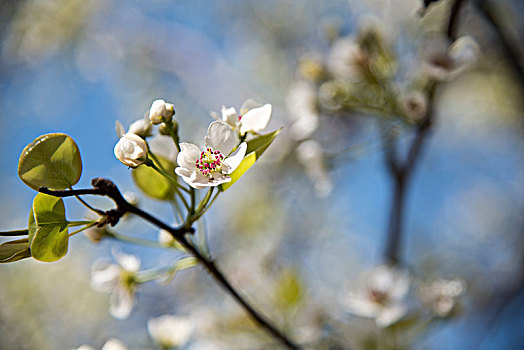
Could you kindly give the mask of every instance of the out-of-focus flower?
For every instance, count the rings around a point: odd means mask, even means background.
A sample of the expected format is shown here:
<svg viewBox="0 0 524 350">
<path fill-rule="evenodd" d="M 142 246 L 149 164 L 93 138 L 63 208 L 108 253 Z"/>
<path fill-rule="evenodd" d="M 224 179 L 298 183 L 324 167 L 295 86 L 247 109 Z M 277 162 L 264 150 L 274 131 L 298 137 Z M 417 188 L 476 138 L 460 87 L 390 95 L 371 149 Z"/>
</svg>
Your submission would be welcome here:
<svg viewBox="0 0 524 350">
<path fill-rule="evenodd" d="M 418 291 L 423 302 L 428 305 L 435 314 L 441 317 L 446 317 L 451 315 L 456 308 L 458 298 L 464 294 L 466 290 L 466 284 L 464 280 L 460 279 L 444 280 L 446 279 L 436 279 L 438 280 L 429 281 L 421 284 Z"/>
<path fill-rule="evenodd" d="M 129 203 L 134 206 L 138 206 L 139 202 L 139 199 L 136 193 L 131 191 L 128 191 L 123 194 L 124 199 Z"/>
<path fill-rule="evenodd" d="M 326 169 L 322 147 L 318 141 L 312 140 L 308 140 L 303 142 L 298 146 L 296 151 L 298 160 L 305 168 L 307 175 L 314 184 L 317 194 L 321 197 L 327 196 L 331 191 L 333 186 Z"/>
<path fill-rule="evenodd" d="M 426 115 L 427 109 L 427 96 L 419 91 L 412 91 L 403 96 L 401 103 L 402 108 L 406 116 L 410 119 L 414 121 L 418 121 Z"/>
<path fill-rule="evenodd" d="M 71 350 L 95 350 L 94 347 L 93 347 L 89 345 L 82 345 L 77 348 Z"/>
<path fill-rule="evenodd" d="M 174 114 L 174 108 L 172 103 L 166 103 L 163 99 L 158 99 L 152 102 L 149 112 L 149 119 L 151 123 L 156 125 L 171 119 Z"/>
<path fill-rule="evenodd" d="M 102 227 L 93 226 L 83 231 L 85 236 L 93 243 L 97 244 L 98 243 L 106 236 L 107 231 L 105 227 L 106 226 Z"/>
<path fill-rule="evenodd" d="M 320 80 L 325 74 L 323 65 L 320 56 L 317 54 L 309 54 L 300 58 L 298 69 L 300 76 L 304 79 L 308 81 L 315 82 Z"/>
<path fill-rule="evenodd" d="M 104 344 L 101 350 L 128 350 L 128 349 L 125 344 L 121 341 L 117 339 L 113 338 L 111 338 Z"/>
<path fill-rule="evenodd" d="M 455 66 L 459 66 L 468 64 L 474 62 L 477 58 L 479 54 L 480 50 L 479 45 L 473 37 L 469 36 L 463 36 L 456 39 L 449 48 L 449 54 L 454 63 Z"/>
<path fill-rule="evenodd" d="M 319 124 L 319 118 L 316 103 L 316 94 L 315 89 L 312 84 L 304 81 L 299 81 L 290 86 L 286 99 L 286 108 L 288 112 L 288 115 L 292 121 L 290 129 L 290 136 L 296 140 L 304 140 L 311 136 L 316 130 Z"/>
<path fill-rule="evenodd" d="M 130 133 L 125 133 L 120 139 L 114 148 L 114 153 L 117 159 L 121 161 L 125 165 L 131 167 L 136 167 L 143 163 L 147 157 L 148 147 L 146 143 L 142 138 L 137 135 Z"/>
<path fill-rule="evenodd" d="M 181 347 L 185 345 L 193 332 L 194 326 L 190 318 L 177 317 L 172 315 L 164 315 L 157 318 L 149 319 L 147 327 L 150 335 L 152 339 L 164 348 L 168 348 Z"/>
<path fill-rule="evenodd" d="M 179 166 L 175 169 L 175 173 L 183 178 L 182 179 L 192 187 L 198 189 L 216 186 L 231 181 L 230 174 L 236 169 L 243 159 L 248 145 L 244 142 L 239 145 L 233 153 L 233 150 L 237 143 L 236 134 L 229 125 L 219 121 L 210 124 L 204 142 L 205 148 L 202 152 L 196 145 L 189 143 L 180 143 L 181 150 L 177 157 L 177 162 Z"/>
<path fill-rule="evenodd" d="M 121 253 L 114 250 L 112 252 L 117 264 L 107 264 L 106 262 L 96 261 L 92 268 L 91 279 L 91 287 L 96 291 L 110 293 L 110 307 L 109 311 L 112 316 L 118 319 L 126 319 L 130 314 L 134 304 L 134 295 L 138 283 L 136 279 L 140 266 L 140 261 L 136 256 Z"/>
<path fill-rule="evenodd" d="M 353 38 L 347 37 L 343 37 L 334 41 L 327 58 L 327 66 L 329 71 L 337 78 L 347 80 L 354 82 L 362 80 L 364 75 L 363 74 L 362 68 L 369 59 L 368 55 Z"/>
<path fill-rule="evenodd" d="M 341 109 L 350 96 L 350 90 L 347 84 L 339 80 L 329 80 L 321 85 L 319 89 L 319 101 L 323 107 L 329 110 L 334 111 Z"/>
<path fill-rule="evenodd" d="M 424 60 L 423 71 L 431 78 L 437 81 L 443 81 L 455 76 L 474 62 L 478 56 L 479 51 L 479 47 L 475 40 L 469 36 L 459 37 L 451 46 L 446 38 L 438 37 L 430 39 L 426 44 L 423 50 L 422 55 Z"/>
<path fill-rule="evenodd" d="M 407 311 L 407 307 L 403 300 L 409 291 L 410 283 L 410 278 L 407 272 L 398 268 L 386 265 L 381 265 L 376 267 L 368 273 L 366 283 L 364 286 L 354 292 L 343 291 L 339 296 L 339 301 L 346 310 L 351 313 L 363 317 L 374 318 L 378 327 L 386 327 L 398 321 Z"/>
<path fill-rule="evenodd" d="M 257 133 L 263 130 L 267 125 L 270 119 L 272 110 L 272 104 L 265 104 L 261 106 L 253 100 L 247 100 L 240 109 L 240 115 L 238 115 L 235 108 L 222 106 L 221 113 L 221 119 L 218 114 L 213 112 L 212 115 L 215 119 L 221 120 L 235 130 L 239 131 L 240 135 L 244 135 L 248 132 Z"/>
</svg>

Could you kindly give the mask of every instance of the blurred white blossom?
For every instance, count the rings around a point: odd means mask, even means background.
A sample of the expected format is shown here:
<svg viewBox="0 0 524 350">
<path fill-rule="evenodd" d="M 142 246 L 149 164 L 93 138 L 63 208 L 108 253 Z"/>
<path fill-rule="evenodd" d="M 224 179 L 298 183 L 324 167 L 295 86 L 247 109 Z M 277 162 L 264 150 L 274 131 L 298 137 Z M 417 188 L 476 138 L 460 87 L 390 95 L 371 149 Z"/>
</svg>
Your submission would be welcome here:
<svg viewBox="0 0 524 350">
<path fill-rule="evenodd" d="M 185 345 L 193 332 L 194 327 L 191 319 L 187 318 L 170 315 L 164 315 L 157 318 L 150 319 L 148 322 L 147 327 L 149 333 L 152 339 L 163 347 L 167 348 L 176 347 L 181 347 Z"/>
<path fill-rule="evenodd" d="M 136 167 L 140 165 L 145 161 L 147 157 L 148 147 L 144 140 L 137 135 L 130 133 L 125 133 L 120 139 L 114 148 L 114 153 L 117 159 L 127 166 L 132 167 Z"/>
<path fill-rule="evenodd" d="M 128 349 L 125 344 L 121 341 L 117 339 L 113 338 L 111 338 L 105 343 L 101 349 L 102 350 L 126 350 Z"/>
<path fill-rule="evenodd" d="M 298 161 L 303 165 L 308 176 L 314 184 L 316 192 L 320 197 L 325 197 L 331 192 L 333 185 L 326 168 L 323 150 L 319 142 L 314 140 L 309 140 L 302 142 L 296 149 Z"/>
<path fill-rule="evenodd" d="M 407 272 L 398 268 L 386 265 L 379 265 L 369 272 L 367 276 L 365 285 L 359 287 L 355 290 L 349 291 L 345 290 L 339 294 L 339 301 L 346 311 L 361 317 L 374 318 L 378 327 L 386 327 L 398 321 L 407 311 L 407 307 L 404 301 L 410 287 L 410 277 Z"/>
<path fill-rule="evenodd" d="M 441 317 L 445 317 L 452 314 L 458 302 L 458 298 L 464 294 L 466 290 L 466 284 L 464 280 L 456 278 L 451 280 L 439 279 L 425 282 L 420 285 L 419 292 L 421 298 L 424 303 L 428 305 L 435 314 Z"/>
<path fill-rule="evenodd" d="M 353 82 L 359 81 L 363 79 L 362 65 L 369 59 L 368 55 L 352 37 L 343 37 L 334 41 L 327 58 L 327 65 L 328 69 L 335 77 Z"/>
<path fill-rule="evenodd" d="M 135 256 L 126 254 L 113 250 L 112 252 L 117 264 L 108 264 L 107 262 L 99 260 L 93 264 L 91 276 L 91 287 L 96 291 L 110 293 L 110 307 L 109 311 L 112 316 L 118 319 L 126 319 L 130 314 L 134 304 L 134 296 L 137 284 L 136 278 L 140 267 L 140 260 Z"/>
<path fill-rule="evenodd" d="M 230 174 L 236 169 L 243 159 L 247 148 L 247 143 L 243 142 L 233 151 L 237 144 L 236 134 L 228 124 L 218 121 L 211 123 L 204 141 L 205 148 L 202 152 L 196 145 L 189 143 L 180 143 L 181 150 L 177 157 L 177 162 L 179 166 L 175 169 L 176 174 L 182 177 L 182 179 L 192 187 L 198 189 L 216 186 L 231 181 Z"/>
<path fill-rule="evenodd" d="M 317 129 L 319 125 L 319 117 L 316 105 L 316 92 L 314 86 L 310 83 L 303 81 L 299 81 L 290 86 L 286 99 L 286 107 L 289 116 L 292 121 L 290 129 L 290 136 L 296 140 L 304 140 L 311 136 Z"/>
</svg>

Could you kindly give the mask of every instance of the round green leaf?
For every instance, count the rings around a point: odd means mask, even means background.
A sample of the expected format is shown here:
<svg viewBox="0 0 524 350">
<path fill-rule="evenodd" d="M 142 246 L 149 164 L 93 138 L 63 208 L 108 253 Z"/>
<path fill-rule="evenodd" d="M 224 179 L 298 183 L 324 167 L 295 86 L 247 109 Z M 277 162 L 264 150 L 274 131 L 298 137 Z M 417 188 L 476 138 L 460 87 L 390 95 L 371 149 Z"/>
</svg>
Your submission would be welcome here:
<svg viewBox="0 0 524 350">
<path fill-rule="evenodd" d="M 132 176 L 134 181 L 138 188 L 148 196 L 155 199 L 162 200 L 169 200 L 173 198 L 174 192 L 173 186 L 167 178 L 152 168 L 145 165 L 141 165 L 132 170 Z M 160 156 L 156 156 L 159 162 L 154 161 L 156 165 L 163 168 L 168 173 L 174 175 L 174 171 L 175 165 L 168 160 Z"/>
<path fill-rule="evenodd" d="M 32 143 L 25 147 L 20 157 L 18 167 L 18 174 L 22 181 L 30 187 L 36 190 L 43 186 L 57 190 L 62 190 L 70 187 L 77 183 L 80 177 L 82 170 L 82 164 L 79 150 L 75 142 L 70 136 L 60 133 L 54 133 L 41 136 L 35 139 Z"/>
<path fill-rule="evenodd" d="M 24 238 L 22 239 L 6 242 L 0 245 L 0 263 L 7 263 L 12 262 L 31 257 L 31 253 L 28 238 Z"/>
<path fill-rule="evenodd" d="M 34 200 L 32 209 L 33 219 L 29 218 L 29 237 L 32 256 L 37 260 L 48 262 L 59 260 L 67 253 L 69 236 L 68 233 L 68 222 L 65 216 L 65 208 L 62 198 L 56 197 L 41 193 L 38 193 Z M 36 223 L 36 232 L 34 229 Z"/>
</svg>

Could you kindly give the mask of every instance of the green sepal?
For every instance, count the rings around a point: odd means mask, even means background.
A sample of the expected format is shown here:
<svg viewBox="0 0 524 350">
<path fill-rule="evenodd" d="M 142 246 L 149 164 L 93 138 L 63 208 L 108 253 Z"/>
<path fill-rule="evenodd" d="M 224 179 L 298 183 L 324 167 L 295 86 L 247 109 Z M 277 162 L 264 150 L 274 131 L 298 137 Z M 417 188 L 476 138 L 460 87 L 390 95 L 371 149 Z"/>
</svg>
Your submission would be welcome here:
<svg viewBox="0 0 524 350">
<path fill-rule="evenodd" d="M 37 138 L 30 144 L 25 147 L 19 159 L 18 168 L 18 174 L 22 181 L 30 187 L 38 191 L 40 187 L 46 187 L 57 190 L 62 190 L 71 187 L 79 181 L 82 171 L 82 164 L 80 154 L 78 147 L 72 138 L 65 134 L 57 133 L 43 135 Z"/>
<path fill-rule="evenodd" d="M 230 182 L 220 185 L 220 190 L 225 191 L 229 188 L 255 163 L 274 140 L 279 133 L 281 132 L 282 128 L 279 129 L 271 133 L 263 135 L 258 136 L 246 142 L 247 146 L 246 155 L 240 164 L 230 176 L 232 179 Z"/>
</svg>

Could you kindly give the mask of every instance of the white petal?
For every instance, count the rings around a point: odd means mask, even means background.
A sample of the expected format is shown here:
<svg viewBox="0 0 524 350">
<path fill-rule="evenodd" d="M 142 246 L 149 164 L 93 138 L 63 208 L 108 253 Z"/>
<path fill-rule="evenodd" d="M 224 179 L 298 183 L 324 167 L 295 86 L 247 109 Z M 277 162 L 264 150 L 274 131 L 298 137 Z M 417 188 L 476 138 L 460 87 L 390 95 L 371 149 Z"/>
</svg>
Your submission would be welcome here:
<svg viewBox="0 0 524 350">
<path fill-rule="evenodd" d="M 191 170 L 196 169 L 195 162 L 199 159 L 201 151 L 196 145 L 190 143 L 180 143 L 181 150 L 177 157 L 177 164 L 181 167 Z"/>
<path fill-rule="evenodd" d="M 118 137 L 119 138 L 121 138 L 125 133 L 125 129 L 121 122 L 117 120 L 115 123 L 115 130 Z"/>
<path fill-rule="evenodd" d="M 139 270 L 140 266 L 140 259 L 137 257 L 133 255 L 123 253 L 116 249 L 112 249 L 112 253 L 115 259 L 122 269 L 132 272 L 136 272 Z"/>
<path fill-rule="evenodd" d="M 193 322 L 189 319 L 170 315 L 164 315 L 157 318 L 151 319 L 148 321 L 147 328 L 150 335 L 157 343 L 167 347 L 180 347 L 186 344 L 194 328 Z"/>
<path fill-rule="evenodd" d="M 240 109 L 240 114 L 243 115 L 244 115 L 250 110 L 261 107 L 262 105 L 262 104 L 253 99 L 250 98 L 243 102 L 243 103 Z"/>
<path fill-rule="evenodd" d="M 133 308 L 134 302 L 133 294 L 128 290 L 119 286 L 113 290 L 110 296 L 110 307 L 109 312 L 112 317 L 119 319 L 124 319 L 128 318 Z"/>
<path fill-rule="evenodd" d="M 226 123 L 232 127 L 236 127 L 238 123 L 238 115 L 234 107 L 226 108 L 228 107 L 222 106 L 221 113 L 222 117 L 222 121 Z"/>
<path fill-rule="evenodd" d="M 94 264 L 92 269 L 91 276 L 91 288 L 96 291 L 101 292 L 108 293 L 112 291 L 114 287 L 118 284 L 120 270 L 117 265 L 111 264 L 103 263 L 99 261 Z"/>
<path fill-rule="evenodd" d="M 214 150 L 218 150 L 226 157 L 237 144 L 236 134 L 230 126 L 222 122 L 216 121 L 211 123 L 208 129 L 207 134 L 204 141 L 205 143 L 205 148 L 209 147 Z"/>
<path fill-rule="evenodd" d="M 125 350 L 129 349 L 124 345 L 124 343 L 117 339 L 113 338 L 111 339 L 109 339 L 104 345 L 101 350 Z"/>
<path fill-rule="evenodd" d="M 392 305 L 394 306 L 386 307 L 382 308 L 380 312 L 377 315 L 375 320 L 378 327 L 387 327 L 397 321 L 406 313 L 407 309 L 402 305 Z"/>
<path fill-rule="evenodd" d="M 244 158 L 247 149 L 247 145 L 244 141 L 230 156 L 225 159 L 223 163 L 225 163 L 228 167 L 227 171 L 224 171 L 225 174 L 230 174 L 237 168 Z"/>
<path fill-rule="evenodd" d="M 249 110 L 246 114 L 242 116 L 240 127 L 240 132 L 242 135 L 248 132 L 254 132 L 256 133 L 264 129 L 267 125 L 271 116 L 272 108 L 271 104 L 266 104 L 261 107 Z"/>
<path fill-rule="evenodd" d="M 349 294 L 344 296 L 340 297 L 340 302 L 346 311 L 355 315 L 363 317 L 370 318 L 374 317 L 377 311 L 377 304 L 370 301 L 368 297 L 364 294 L 358 295 Z"/>
</svg>

